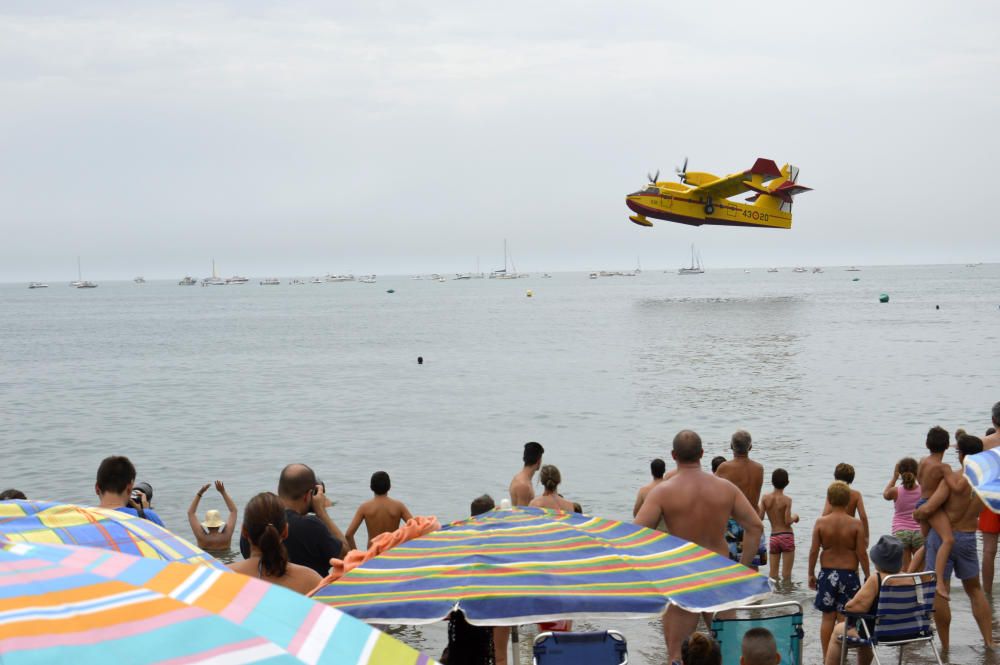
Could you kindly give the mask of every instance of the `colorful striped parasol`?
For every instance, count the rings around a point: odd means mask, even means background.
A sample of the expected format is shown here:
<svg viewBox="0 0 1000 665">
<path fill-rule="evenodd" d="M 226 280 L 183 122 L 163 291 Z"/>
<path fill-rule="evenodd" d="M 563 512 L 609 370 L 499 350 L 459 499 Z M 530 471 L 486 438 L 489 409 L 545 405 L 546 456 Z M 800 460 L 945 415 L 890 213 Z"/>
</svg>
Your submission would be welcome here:
<svg viewBox="0 0 1000 665">
<path fill-rule="evenodd" d="M 994 448 L 965 458 L 964 467 L 964 473 L 970 482 L 973 489 L 987 507 L 994 513 L 1000 513 L 1000 448 Z"/>
<path fill-rule="evenodd" d="M 148 558 L 190 563 L 225 569 L 214 557 L 162 527 L 130 514 L 110 509 L 84 507 L 68 504 L 26 500 L 0 501 L 0 535 L 14 542 L 22 542 L 76 545 L 105 549 Z"/>
<path fill-rule="evenodd" d="M 400 545 L 368 561 L 313 594 L 314 598 L 370 622 L 382 624 L 419 624 L 443 620 L 453 609 L 461 609 L 470 623 L 481 625 L 515 625 L 560 619 L 603 617 L 639 617 L 660 615 L 671 602 L 693 611 L 716 611 L 762 599 L 771 593 L 770 583 L 764 575 L 703 548 L 662 532 L 614 520 L 531 508 L 493 511 L 446 527 Z"/>
<path fill-rule="evenodd" d="M 138 663 L 303 663 L 349 665 L 422 665 L 434 662 L 395 639 L 351 617 L 284 588 L 243 575 L 188 564 L 141 558 L 94 548 L 18 543 L 0 539 L 0 661 L 5 665 Z"/>
</svg>

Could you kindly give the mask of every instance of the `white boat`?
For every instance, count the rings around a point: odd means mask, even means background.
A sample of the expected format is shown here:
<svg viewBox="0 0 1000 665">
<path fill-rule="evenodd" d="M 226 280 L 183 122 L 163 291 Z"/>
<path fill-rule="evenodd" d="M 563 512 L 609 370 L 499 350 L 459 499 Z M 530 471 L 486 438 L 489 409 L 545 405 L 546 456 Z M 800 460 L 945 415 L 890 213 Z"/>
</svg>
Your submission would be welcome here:
<svg viewBox="0 0 1000 665">
<path fill-rule="evenodd" d="M 249 278 L 242 276 L 235 275 L 225 280 L 227 284 L 244 284 L 249 282 Z"/>
<path fill-rule="evenodd" d="M 969 263 L 964 266 L 967 267 L 972 268 L 974 267 L 978 267 L 982 265 L 982 262 L 977 262 L 975 263 Z"/>
<path fill-rule="evenodd" d="M 260 285 L 280 285 L 280 281 L 276 278 L 266 278 L 260 281 Z"/>
<path fill-rule="evenodd" d="M 468 280 L 472 278 L 472 277 L 471 273 L 459 273 L 452 279 L 455 280 Z"/>
<path fill-rule="evenodd" d="M 78 255 L 78 280 L 74 281 L 70 285 L 76 288 L 95 288 L 99 285 L 93 282 L 82 280 L 82 272 L 80 258 Z"/>
<path fill-rule="evenodd" d="M 596 280 L 598 277 L 598 273 L 596 272 L 592 272 L 590 273 L 589 274 L 589 279 Z"/>
<path fill-rule="evenodd" d="M 344 282 L 355 281 L 355 276 L 352 274 L 327 274 L 325 278 L 325 282 Z"/>
<path fill-rule="evenodd" d="M 227 281 L 221 278 L 217 275 L 215 262 L 213 258 L 212 263 L 212 273 L 211 277 L 204 278 L 202 281 L 202 286 L 223 286 L 227 285 Z"/>
<path fill-rule="evenodd" d="M 45 283 L 35 282 L 31 282 L 28 286 L 29 290 L 30 289 L 49 288 L 49 285 Z"/>
<path fill-rule="evenodd" d="M 552 277 L 551 275 L 547 273 L 543 273 L 541 276 L 541 278 L 547 279 Z"/>
<path fill-rule="evenodd" d="M 770 268 L 766 271 L 769 273 L 775 273 L 779 272 L 779 269 L 777 268 Z"/>
<path fill-rule="evenodd" d="M 376 283 L 376 275 L 373 274 L 360 277 L 358 280 L 360 283 L 371 284 Z"/>
<path fill-rule="evenodd" d="M 197 284 L 197 280 L 189 276 L 185 276 L 185 277 L 181 279 L 178 283 L 178 285 L 189 286 Z"/>
<path fill-rule="evenodd" d="M 318 277 L 313 277 L 310 281 L 311 284 L 322 284 L 323 280 Z"/>
<path fill-rule="evenodd" d="M 134 283 L 139 284 L 145 284 L 146 280 L 141 276 L 138 276 L 133 279 Z"/>
<path fill-rule="evenodd" d="M 820 267 L 814 267 L 812 271 L 813 274 L 817 274 L 822 273 L 824 272 L 822 268 Z"/>
<path fill-rule="evenodd" d="M 745 269 L 744 272 L 744 274 L 750 274 L 750 270 L 749 269 Z"/>
<path fill-rule="evenodd" d="M 792 272 L 799 273 L 805 273 L 809 271 L 805 267 L 801 267 L 795 267 Z"/>
<path fill-rule="evenodd" d="M 700 253 L 697 253 L 692 243 L 691 248 L 691 265 L 685 268 L 683 267 L 678 270 L 677 275 L 687 275 L 702 274 L 705 272 L 701 262 Z"/>
<path fill-rule="evenodd" d="M 524 277 L 528 277 L 528 275 L 522 275 L 518 274 L 514 265 L 513 259 L 509 254 L 507 241 L 505 238 L 504 243 L 504 268 L 495 270 L 488 276 L 492 279 L 516 279 Z M 510 266 L 510 271 L 508 271 L 508 259 Z"/>
<path fill-rule="evenodd" d="M 299 279 L 293 279 L 290 281 L 290 285 L 304 285 L 305 283 L 303 280 Z"/>
<path fill-rule="evenodd" d="M 857 272 L 861 271 L 860 269 L 854 266 L 850 266 L 850 267 L 845 270 L 845 271 L 850 272 Z"/>
</svg>

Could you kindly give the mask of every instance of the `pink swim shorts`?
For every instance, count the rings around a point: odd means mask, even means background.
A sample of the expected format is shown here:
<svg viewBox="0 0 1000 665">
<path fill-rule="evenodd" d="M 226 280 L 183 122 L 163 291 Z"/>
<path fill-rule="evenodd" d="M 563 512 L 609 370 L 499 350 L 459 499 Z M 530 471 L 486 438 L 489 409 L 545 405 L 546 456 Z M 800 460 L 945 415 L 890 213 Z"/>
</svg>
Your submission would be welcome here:
<svg viewBox="0 0 1000 665">
<path fill-rule="evenodd" d="M 779 533 L 772 533 L 769 542 L 769 553 L 773 555 L 785 552 L 794 552 L 795 548 L 794 534 L 791 532 L 783 532 Z"/>
</svg>

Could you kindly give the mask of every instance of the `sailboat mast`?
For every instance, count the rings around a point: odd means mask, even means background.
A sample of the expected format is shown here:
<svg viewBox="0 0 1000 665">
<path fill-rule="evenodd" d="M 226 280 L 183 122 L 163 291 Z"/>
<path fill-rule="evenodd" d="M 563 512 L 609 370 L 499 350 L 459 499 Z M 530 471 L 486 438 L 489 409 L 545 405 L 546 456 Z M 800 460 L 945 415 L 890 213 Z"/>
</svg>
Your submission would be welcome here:
<svg viewBox="0 0 1000 665">
<path fill-rule="evenodd" d="M 508 249 L 507 240 L 505 237 L 504 244 L 504 272 L 507 273 L 508 263 Z"/>
<path fill-rule="evenodd" d="M 82 273 L 80 256 L 77 257 L 78 261 L 78 281 L 82 281 Z"/>
</svg>

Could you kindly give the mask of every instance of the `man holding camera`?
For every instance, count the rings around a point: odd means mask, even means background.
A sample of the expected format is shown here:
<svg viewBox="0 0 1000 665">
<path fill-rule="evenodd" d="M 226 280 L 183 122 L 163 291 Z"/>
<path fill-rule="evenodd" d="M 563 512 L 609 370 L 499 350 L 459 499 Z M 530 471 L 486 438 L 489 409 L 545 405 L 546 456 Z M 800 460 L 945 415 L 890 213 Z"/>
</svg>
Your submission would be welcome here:
<svg viewBox="0 0 1000 665">
<path fill-rule="evenodd" d="M 323 487 L 318 481 L 313 470 L 304 464 L 290 464 L 282 470 L 279 480 L 277 494 L 285 509 L 288 528 L 287 537 L 284 542 L 290 562 L 311 568 L 324 577 L 330 572 L 330 558 L 343 558 L 348 548 L 346 539 L 326 511 L 326 498 Z M 249 558 L 250 546 L 244 534 L 240 540 L 240 549 L 244 558 Z"/>
<path fill-rule="evenodd" d="M 136 469 L 126 456 L 112 456 L 103 459 L 97 472 L 95 491 L 100 500 L 100 507 L 120 511 L 146 519 L 164 527 L 162 520 L 149 506 L 149 501 L 152 495 L 152 487 L 147 483 L 135 483 Z"/>
</svg>

